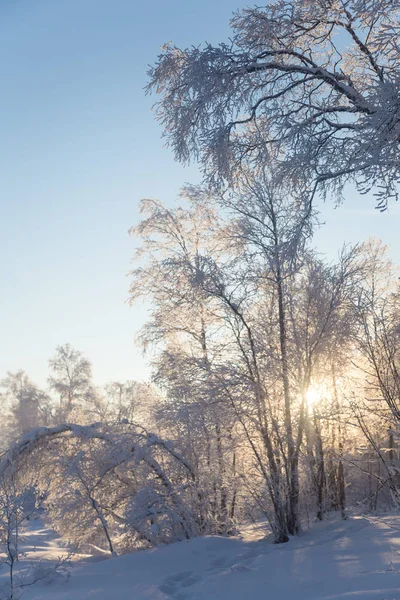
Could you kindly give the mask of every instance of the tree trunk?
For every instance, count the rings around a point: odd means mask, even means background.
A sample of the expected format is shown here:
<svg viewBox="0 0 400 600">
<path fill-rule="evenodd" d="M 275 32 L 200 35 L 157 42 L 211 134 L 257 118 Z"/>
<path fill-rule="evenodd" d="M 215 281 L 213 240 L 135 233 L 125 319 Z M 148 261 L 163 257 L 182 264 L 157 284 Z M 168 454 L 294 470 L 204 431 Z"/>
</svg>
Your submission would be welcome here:
<svg viewBox="0 0 400 600">
<path fill-rule="evenodd" d="M 320 427 L 315 409 L 314 411 L 314 426 L 316 438 L 316 452 L 317 472 L 316 476 L 317 506 L 317 519 L 321 521 L 323 520 L 324 506 L 325 477 L 325 469 L 323 445 Z"/>
<path fill-rule="evenodd" d="M 291 404 L 287 347 L 286 318 L 284 304 L 284 292 L 278 257 L 278 264 L 277 268 L 276 279 L 278 298 L 278 313 L 281 359 L 283 388 L 285 409 L 285 424 L 287 439 L 288 454 L 289 482 L 287 513 L 287 527 L 289 534 L 295 535 L 300 531 L 299 508 L 299 483 L 298 460 L 298 453 L 293 436 L 291 408 Z"/>
<path fill-rule="evenodd" d="M 338 496 L 338 502 L 342 518 L 346 520 L 346 513 L 345 480 L 344 476 L 343 455 L 344 446 L 340 417 L 340 406 L 337 388 L 335 366 L 332 361 L 332 376 L 334 396 L 335 407 L 337 411 L 338 427 L 338 455 L 339 453 L 338 462 L 337 474 Z"/>
</svg>

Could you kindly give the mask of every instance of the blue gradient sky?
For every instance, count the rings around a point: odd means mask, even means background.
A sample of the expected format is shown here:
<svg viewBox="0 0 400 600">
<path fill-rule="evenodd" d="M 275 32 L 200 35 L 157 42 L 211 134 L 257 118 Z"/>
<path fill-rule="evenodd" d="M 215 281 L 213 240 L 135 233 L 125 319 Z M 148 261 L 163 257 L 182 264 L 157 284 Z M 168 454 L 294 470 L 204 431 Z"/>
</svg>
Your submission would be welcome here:
<svg viewBox="0 0 400 600">
<path fill-rule="evenodd" d="M 127 229 L 138 220 L 137 207 L 140 197 L 155 196 L 172 203 L 181 184 L 198 179 L 196 168 L 184 169 L 175 163 L 169 150 L 163 147 L 160 130 L 150 111 L 153 99 L 144 97 L 146 65 L 154 61 L 162 43 L 172 40 L 180 46 L 228 38 L 228 16 L 241 0 L 153 0 L 149 2 L 130 0 L 8 0 L 0 4 L 0 120 L 0 228 L 0 378 L 9 370 L 24 368 L 37 383 L 45 384 L 48 360 L 56 345 L 69 342 L 93 360 L 95 380 L 100 384 L 112 379 L 146 379 L 148 372 L 140 352 L 134 345 L 134 334 L 145 318 L 145 309 L 127 307 L 128 272 L 135 242 L 127 236 Z M 327 224 L 315 237 L 318 248 L 332 257 L 343 242 L 354 242 L 375 234 L 391 245 L 393 258 L 400 260 L 399 207 L 383 215 L 373 210 L 373 200 L 350 193 L 346 205 L 336 210 L 327 206 L 321 213 Z"/>
</svg>

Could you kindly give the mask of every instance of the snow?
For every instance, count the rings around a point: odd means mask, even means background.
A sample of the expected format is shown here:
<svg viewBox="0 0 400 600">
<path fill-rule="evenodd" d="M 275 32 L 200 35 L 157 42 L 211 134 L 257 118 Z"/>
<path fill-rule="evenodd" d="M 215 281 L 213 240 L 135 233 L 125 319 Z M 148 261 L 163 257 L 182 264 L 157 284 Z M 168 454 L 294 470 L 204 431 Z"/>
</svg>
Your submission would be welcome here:
<svg viewBox="0 0 400 600">
<path fill-rule="evenodd" d="M 400 600 L 400 517 L 369 518 L 354 516 L 345 521 L 332 521 L 315 525 L 307 532 L 285 544 L 277 546 L 254 535 L 234 538 L 212 537 L 198 538 L 147 551 L 138 552 L 115 558 L 93 562 L 82 557 L 71 565 L 71 576 L 67 579 L 57 579 L 49 584 L 41 582 L 25 591 L 23 600 L 179 600 L 245 600 L 249 599 L 292 600 Z M 59 545 L 59 541 L 43 529 L 29 532 L 25 543 L 40 546 L 39 558 L 53 558 L 65 553 L 65 548 Z M 30 561 L 34 555 L 32 550 L 29 554 Z"/>
<path fill-rule="evenodd" d="M 97 559 L 91 555 L 81 553 L 78 551 L 74 552 L 65 544 L 61 538 L 57 536 L 53 530 L 45 527 L 41 518 L 29 521 L 29 530 L 20 532 L 19 545 L 19 550 L 22 555 L 19 562 L 26 563 L 38 563 L 42 561 L 49 561 L 50 566 L 60 559 L 67 559 L 76 562 Z M 3 566 L 0 574 L 4 577 L 5 568 Z"/>
</svg>

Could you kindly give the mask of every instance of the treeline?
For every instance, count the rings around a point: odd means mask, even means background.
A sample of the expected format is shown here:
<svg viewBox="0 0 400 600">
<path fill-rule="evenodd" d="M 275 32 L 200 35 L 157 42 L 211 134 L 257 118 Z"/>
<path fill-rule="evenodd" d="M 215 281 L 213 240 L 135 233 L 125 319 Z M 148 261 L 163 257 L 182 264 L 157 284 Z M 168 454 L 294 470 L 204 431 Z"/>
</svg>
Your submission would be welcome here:
<svg viewBox="0 0 400 600">
<path fill-rule="evenodd" d="M 35 428 L 42 426 L 51 426 L 68 422 L 90 423 L 98 421 L 115 421 L 120 422 L 124 420 L 131 422 L 149 415 L 156 397 L 155 389 L 149 384 L 129 380 L 124 382 L 114 381 L 102 386 L 96 386 L 93 380 L 91 362 L 68 343 L 56 348 L 55 355 L 49 361 L 49 372 L 47 389 L 42 389 L 33 382 L 24 370 L 8 373 L 0 382 L 0 404 L 2 411 L 2 450 L 6 449 L 17 438 Z"/>
</svg>

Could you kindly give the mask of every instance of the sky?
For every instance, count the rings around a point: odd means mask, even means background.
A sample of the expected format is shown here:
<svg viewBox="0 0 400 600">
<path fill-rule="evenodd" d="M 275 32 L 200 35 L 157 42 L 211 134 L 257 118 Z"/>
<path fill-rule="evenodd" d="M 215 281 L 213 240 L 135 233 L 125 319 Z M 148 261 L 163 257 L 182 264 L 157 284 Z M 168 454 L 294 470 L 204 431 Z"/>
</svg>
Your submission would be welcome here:
<svg viewBox="0 0 400 600">
<path fill-rule="evenodd" d="M 229 18 L 233 9 L 241 7 L 241 0 L 153 0 L 149 3 L 132 0 L 4 0 L 0 4 L 0 189 L 0 379 L 9 371 L 24 369 L 38 385 L 45 385 L 49 361 L 57 345 L 69 343 L 92 360 L 95 380 L 99 385 L 112 380 L 145 380 L 150 376 L 147 361 L 134 341 L 135 334 L 146 319 L 146 306 L 128 307 L 127 302 L 131 261 L 136 241 L 128 236 L 128 228 L 139 221 L 138 204 L 142 197 L 157 197 L 172 205 L 182 184 L 200 179 L 195 165 L 185 168 L 176 163 L 161 137 L 161 129 L 150 110 L 155 98 L 144 95 L 147 65 L 153 63 L 163 43 L 171 40 L 179 46 L 226 40 L 229 35 Z M 332 259 L 344 242 L 353 243 L 375 235 L 390 246 L 393 259 L 400 261 L 400 209 L 396 205 L 383 215 L 374 210 L 374 197 L 359 197 L 350 189 L 344 205 L 335 209 L 332 204 L 321 207 L 321 219 L 326 223 L 316 235 L 315 245 Z"/>
</svg>

